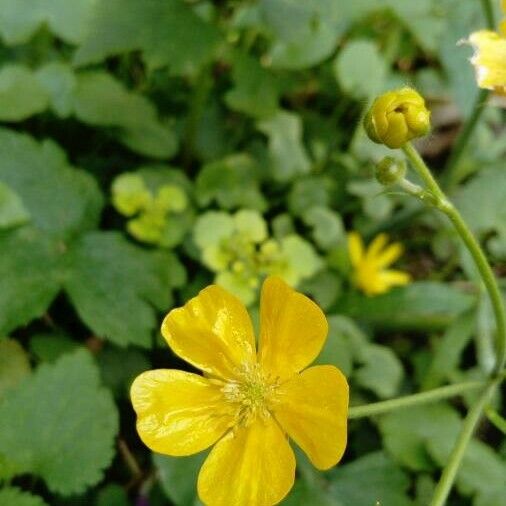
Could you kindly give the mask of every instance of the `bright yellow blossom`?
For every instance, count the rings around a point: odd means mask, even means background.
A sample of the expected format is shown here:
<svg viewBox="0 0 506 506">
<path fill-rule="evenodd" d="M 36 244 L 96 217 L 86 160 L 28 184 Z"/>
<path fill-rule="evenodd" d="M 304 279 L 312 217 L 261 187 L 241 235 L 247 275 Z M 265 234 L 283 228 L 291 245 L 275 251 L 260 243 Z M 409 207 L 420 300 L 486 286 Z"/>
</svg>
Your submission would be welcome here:
<svg viewBox="0 0 506 506">
<path fill-rule="evenodd" d="M 490 30 L 482 30 L 472 33 L 469 38 L 469 41 L 476 50 L 470 62 L 475 66 L 477 83 L 480 88 L 488 89 L 493 91 L 498 94 L 506 95 L 506 20 L 502 20 L 498 33 Z M 506 0 L 502 0 L 502 9 L 506 16 Z"/>
<path fill-rule="evenodd" d="M 361 237 L 357 232 L 351 232 L 348 236 L 348 245 L 350 260 L 354 271 L 353 276 L 353 280 L 357 287 L 368 296 L 372 296 L 387 292 L 391 287 L 404 285 L 410 282 L 410 274 L 399 270 L 387 269 L 387 267 L 396 261 L 403 254 L 403 246 L 399 243 L 393 243 L 387 246 L 388 238 L 386 234 L 380 234 L 375 238 L 366 250 Z"/>
<path fill-rule="evenodd" d="M 136 378 L 131 388 L 131 399 L 137 415 L 137 430 L 144 443 L 155 452 L 176 456 L 192 455 L 214 445 L 200 471 L 198 479 L 198 492 L 201 500 L 208 506 L 269 506 L 279 503 L 293 486 L 295 473 L 295 458 L 287 437 L 295 441 L 318 469 L 329 469 L 342 458 L 347 439 L 348 386 L 345 377 L 337 368 L 328 365 L 307 367 L 318 355 L 326 339 L 328 324 L 321 309 L 308 298 L 292 289 L 278 277 L 269 277 L 264 283 L 261 296 L 259 349 L 257 354 L 252 323 L 245 308 L 239 300 L 219 286 L 211 285 L 203 290 L 183 307 L 170 312 L 162 323 L 162 334 L 173 351 L 183 359 L 204 372 L 204 376 L 182 371 L 161 369 L 145 372 Z"/>
</svg>

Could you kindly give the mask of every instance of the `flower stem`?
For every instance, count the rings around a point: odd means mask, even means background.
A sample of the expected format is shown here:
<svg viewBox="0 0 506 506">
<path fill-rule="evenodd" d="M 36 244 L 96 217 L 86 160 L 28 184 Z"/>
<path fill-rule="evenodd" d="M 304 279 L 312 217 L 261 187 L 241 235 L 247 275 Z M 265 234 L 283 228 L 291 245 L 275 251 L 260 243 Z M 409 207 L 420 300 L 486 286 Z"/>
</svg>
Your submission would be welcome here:
<svg viewBox="0 0 506 506">
<path fill-rule="evenodd" d="M 438 401 L 444 399 L 465 393 L 466 392 L 480 388 L 484 386 L 484 382 L 476 381 L 471 381 L 438 388 L 428 391 L 370 404 L 350 408 L 349 413 L 349 419 L 353 419 L 382 414 L 398 409 L 404 408 L 415 405 Z"/>
<path fill-rule="evenodd" d="M 448 200 L 423 160 L 413 146 L 409 143 L 404 146 L 403 150 L 416 171 L 436 200 L 435 206 L 447 215 L 471 254 L 482 278 L 492 303 L 497 326 L 496 347 L 496 358 L 495 373 L 501 372 L 506 361 L 506 316 L 501 293 L 497 281 L 482 249 L 458 211 Z"/>
<path fill-rule="evenodd" d="M 483 89 L 479 91 L 473 109 L 469 117 L 460 132 L 448 159 L 446 165 L 442 178 L 445 188 L 450 190 L 456 186 L 460 181 L 462 177 L 459 171 L 461 159 L 465 152 L 472 134 L 484 110 L 490 91 Z"/>
<path fill-rule="evenodd" d="M 465 453 L 468 444 L 480 419 L 483 410 L 494 390 L 501 380 L 496 378 L 489 383 L 468 413 L 464 421 L 463 426 L 436 488 L 430 506 L 443 506 L 448 496 Z"/>
<path fill-rule="evenodd" d="M 487 24 L 487 28 L 490 30 L 495 30 L 494 8 L 493 7 L 491 0 L 481 0 L 482 8 Z"/>
</svg>

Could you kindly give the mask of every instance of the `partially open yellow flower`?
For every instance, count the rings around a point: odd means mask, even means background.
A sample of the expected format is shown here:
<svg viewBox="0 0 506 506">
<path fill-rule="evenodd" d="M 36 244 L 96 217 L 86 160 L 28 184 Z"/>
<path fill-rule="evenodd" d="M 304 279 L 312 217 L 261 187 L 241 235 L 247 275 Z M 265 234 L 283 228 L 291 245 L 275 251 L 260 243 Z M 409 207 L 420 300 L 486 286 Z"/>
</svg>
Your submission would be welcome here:
<svg viewBox="0 0 506 506">
<path fill-rule="evenodd" d="M 498 33 L 490 30 L 481 30 L 470 34 L 469 41 L 476 51 L 470 61 L 475 68 L 478 87 L 491 90 L 498 94 L 506 95 L 506 20 L 502 20 Z M 502 0 L 502 9 L 506 15 L 506 0 Z"/>
<path fill-rule="evenodd" d="M 382 94 L 376 98 L 371 107 L 364 118 L 364 127 L 369 138 L 374 142 L 385 145 L 392 149 L 400 148 L 413 139 L 426 135 L 430 130 L 430 112 L 427 108 L 423 98 L 415 89 L 405 87 Z"/>
<path fill-rule="evenodd" d="M 392 287 L 404 285 L 410 282 L 411 279 L 409 274 L 400 270 L 387 269 L 387 267 L 396 261 L 403 254 L 403 248 L 401 244 L 397 243 L 393 243 L 387 246 L 388 238 L 386 234 L 381 234 L 376 237 L 367 249 L 365 249 L 362 239 L 357 232 L 351 232 L 348 236 L 348 247 L 350 259 L 354 271 L 353 276 L 353 280 L 357 287 L 368 296 L 378 295 L 389 291 Z"/>
<path fill-rule="evenodd" d="M 203 290 L 183 307 L 169 312 L 162 325 L 162 334 L 177 355 L 204 372 L 204 376 L 182 371 L 161 369 L 145 372 L 136 378 L 131 388 L 131 399 L 137 415 L 137 430 L 144 443 L 155 452 L 175 456 L 192 455 L 215 444 L 202 467 L 198 479 L 198 492 L 201 500 L 208 506 L 271 506 L 281 501 L 293 486 L 295 473 L 295 458 L 287 437 L 295 441 L 318 469 L 328 469 L 337 463 L 344 453 L 347 437 L 348 386 L 345 377 L 337 368 L 328 365 L 306 368 L 318 355 L 326 339 L 328 324 L 321 309 L 308 298 L 292 289 L 278 277 L 268 277 L 262 288 L 260 315 L 261 319 L 259 349 L 257 354 L 252 323 L 245 308 L 237 298 L 218 286 L 212 285 Z"/>
</svg>

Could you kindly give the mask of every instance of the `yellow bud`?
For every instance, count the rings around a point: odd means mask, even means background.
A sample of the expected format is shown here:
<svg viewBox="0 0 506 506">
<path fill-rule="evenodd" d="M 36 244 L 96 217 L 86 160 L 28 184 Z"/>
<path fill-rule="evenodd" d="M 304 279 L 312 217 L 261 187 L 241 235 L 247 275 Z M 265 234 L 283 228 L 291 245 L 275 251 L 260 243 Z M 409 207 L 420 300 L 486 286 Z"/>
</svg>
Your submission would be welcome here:
<svg viewBox="0 0 506 506">
<path fill-rule="evenodd" d="M 394 184 L 404 178 L 406 171 L 406 165 L 404 161 L 388 156 L 380 161 L 376 166 L 375 176 L 379 183 L 386 186 Z"/>
<path fill-rule="evenodd" d="M 364 119 L 364 127 L 370 139 L 379 144 L 384 144 L 390 148 L 396 149 L 401 147 L 412 139 L 426 135 L 430 129 L 430 111 L 426 108 L 424 100 L 419 93 L 410 88 L 406 87 L 401 89 L 388 92 L 378 97 L 374 102 Z"/>
</svg>

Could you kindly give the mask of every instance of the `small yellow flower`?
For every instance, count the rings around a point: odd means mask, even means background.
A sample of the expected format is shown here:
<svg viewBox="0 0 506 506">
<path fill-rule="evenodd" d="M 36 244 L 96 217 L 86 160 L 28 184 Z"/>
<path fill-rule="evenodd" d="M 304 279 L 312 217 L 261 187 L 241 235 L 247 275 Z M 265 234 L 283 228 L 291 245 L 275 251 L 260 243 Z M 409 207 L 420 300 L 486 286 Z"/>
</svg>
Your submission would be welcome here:
<svg viewBox="0 0 506 506">
<path fill-rule="evenodd" d="M 245 308 L 238 299 L 217 285 L 212 285 L 203 290 L 183 307 L 171 311 L 162 322 L 162 333 L 168 344 L 177 355 L 204 372 L 204 376 L 182 371 L 161 369 L 145 372 L 136 378 L 131 388 L 131 399 L 137 415 L 137 430 L 143 442 L 155 452 L 175 456 L 191 455 L 214 445 L 199 473 L 198 492 L 201 500 L 208 506 L 271 506 L 281 501 L 293 486 L 295 473 L 295 457 L 287 437 L 295 441 L 318 469 L 327 469 L 335 465 L 343 455 L 347 439 L 348 386 L 346 379 L 338 369 L 330 365 L 307 367 L 318 355 L 326 339 L 328 324 L 321 309 L 308 298 L 292 289 L 278 277 L 268 277 L 262 288 L 260 315 L 261 322 L 258 354 L 251 321 Z"/>
<path fill-rule="evenodd" d="M 350 260 L 354 270 L 353 279 L 357 287 L 368 296 L 372 296 L 387 292 L 391 287 L 404 285 L 410 282 L 410 275 L 405 272 L 397 270 L 387 269 L 387 267 L 396 261 L 403 254 L 403 248 L 401 244 L 397 243 L 393 243 L 387 246 L 388 238 L 385 234 L 380 234 L 375 238 L 367 249 L 365 249 L 362 239 L 357 232 L 351 232 L 348 236 L 348 245 Z"/>
<path fill-rule="evenodd" d="M 387 92 L 375 99 L 364 119 L 364 127 L 369 138 L 374 142 L 385 145 L 392 149 L 400 148 L 412 139 L 426 135 L 430 130 L 430 112 L 427 108 L 423 98 L 415 89 L 405 87 L 400 89 Z"/>
<path fill-rule="evenodd" d="M 481 30 L 470 34 L 469 41 L 476 51 L 470 61 L 475 68 L 478 87 L 491 90 L 498 94 L 506 95 L 506 20 L 503 20 L 500 25 L 498 33 L 490 30 Z M 506 0 L 502 0 L 502 9 L 506 16 Z"/>
</svg>

